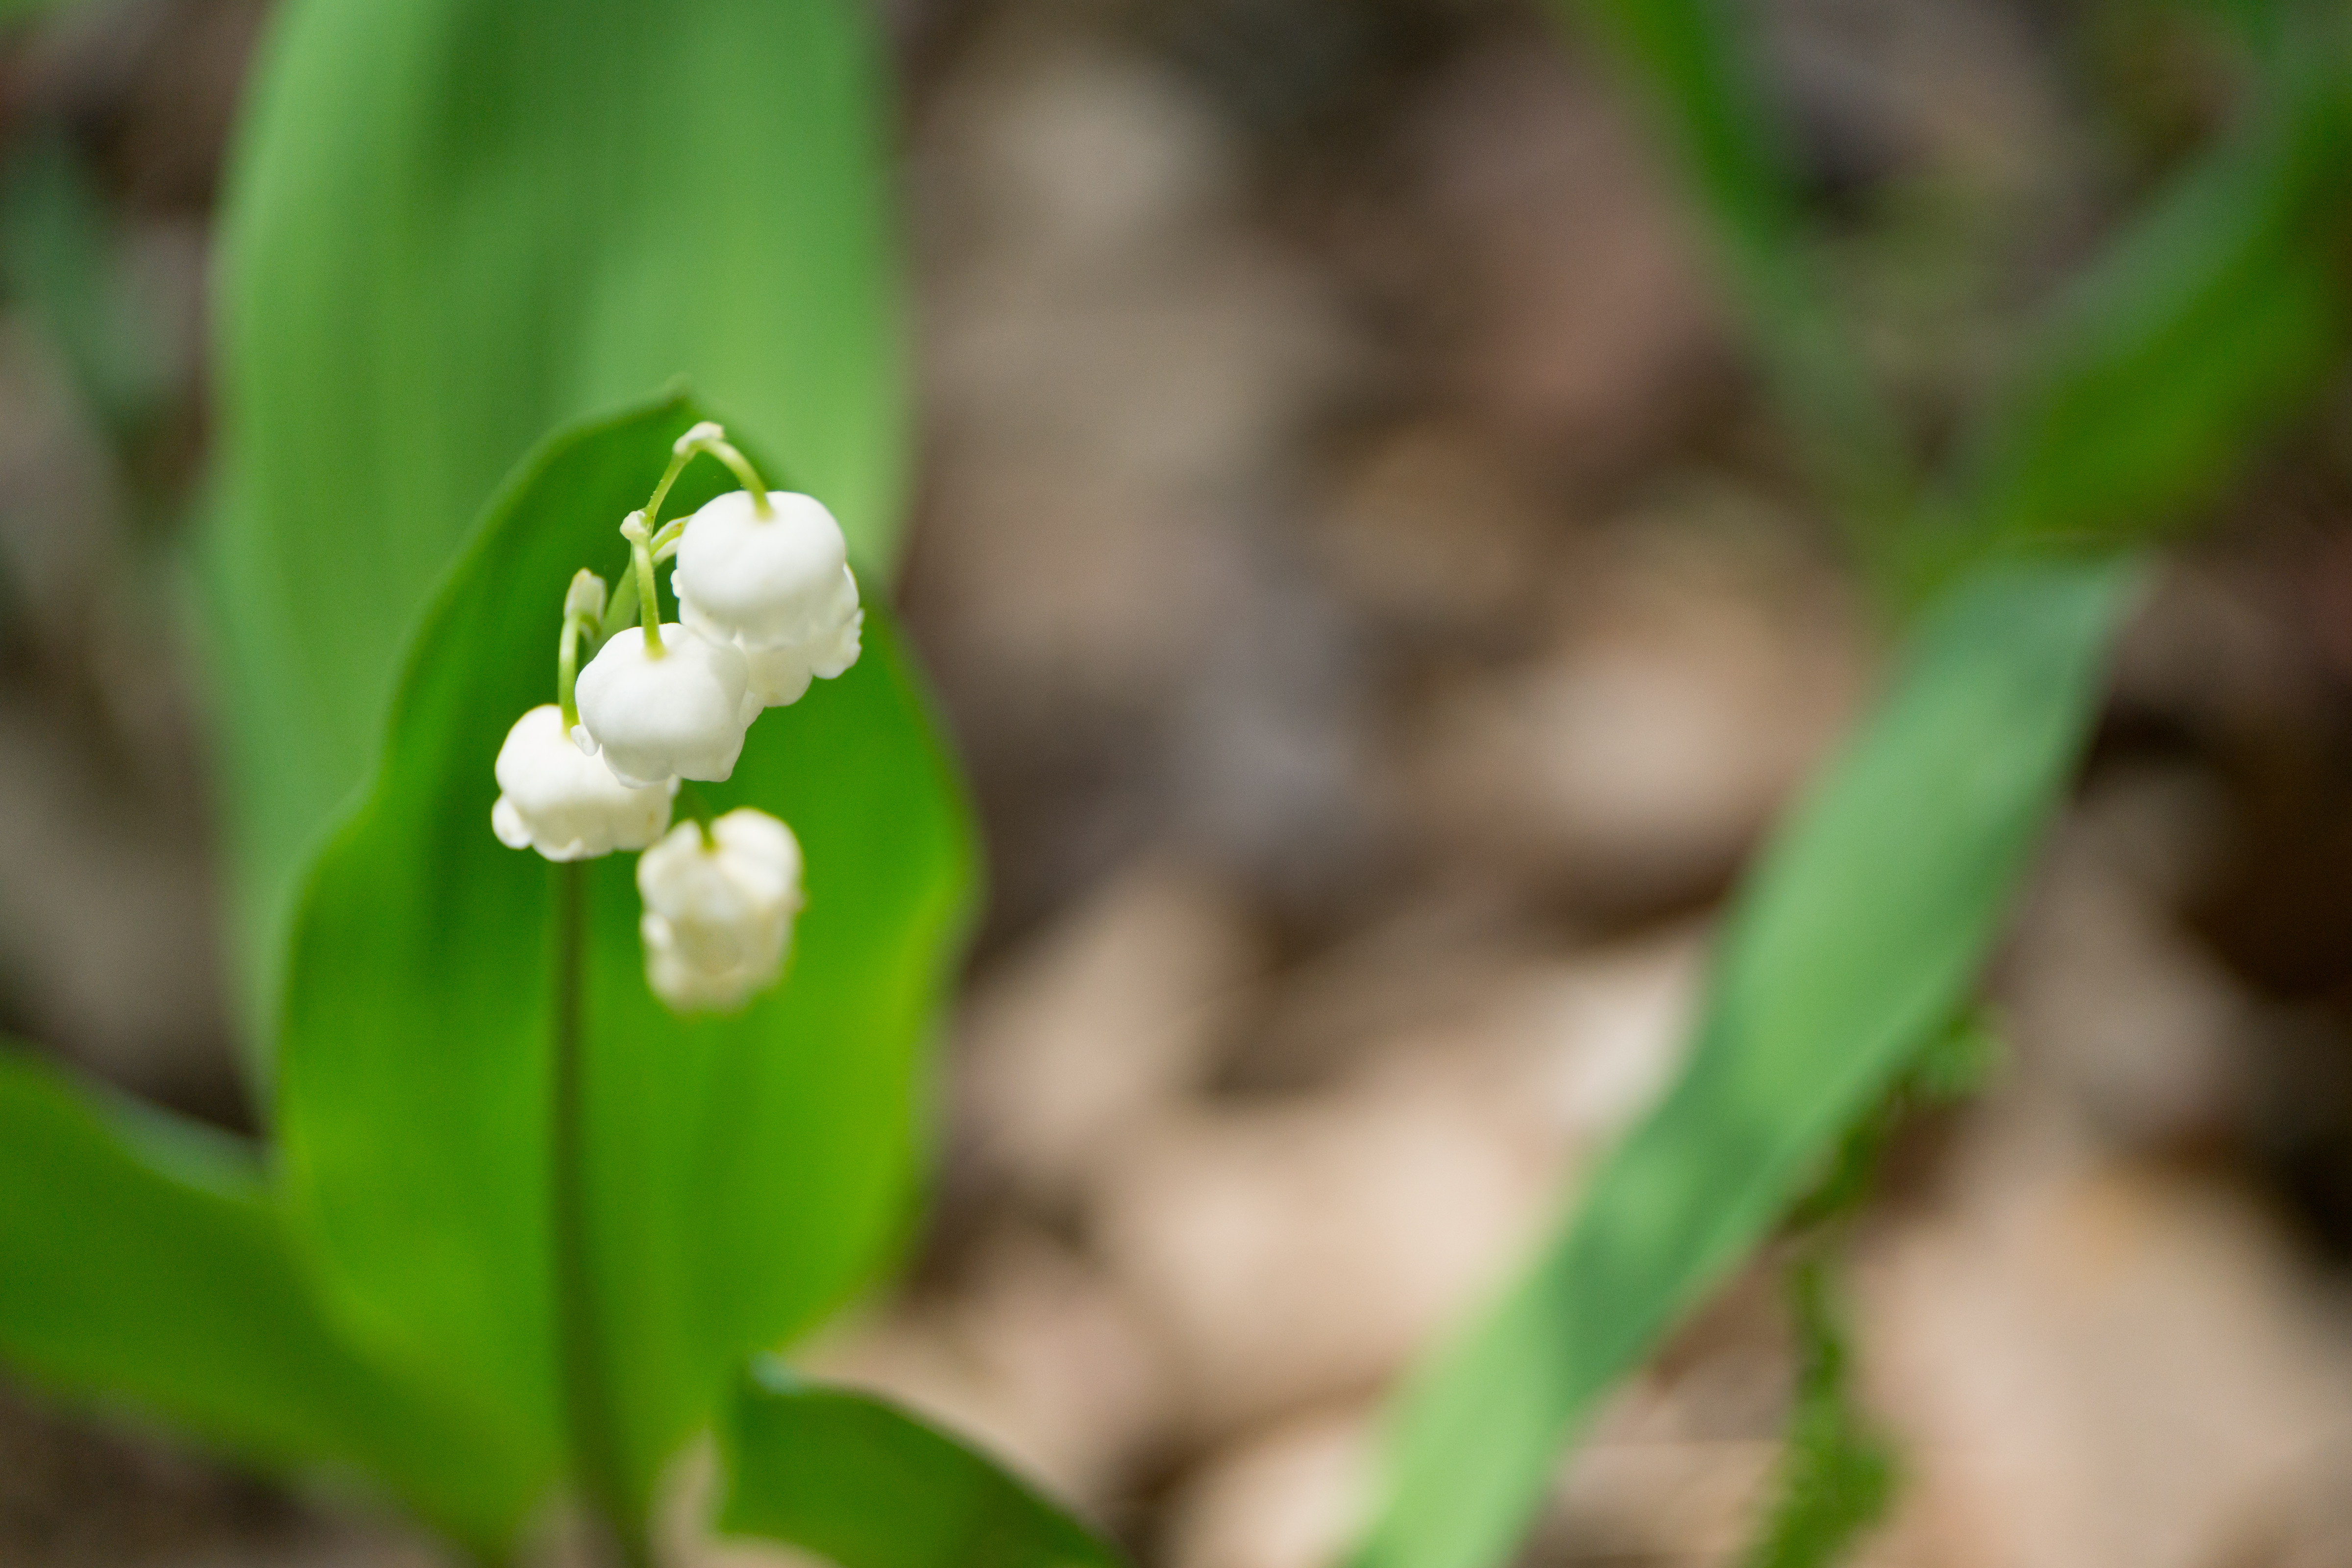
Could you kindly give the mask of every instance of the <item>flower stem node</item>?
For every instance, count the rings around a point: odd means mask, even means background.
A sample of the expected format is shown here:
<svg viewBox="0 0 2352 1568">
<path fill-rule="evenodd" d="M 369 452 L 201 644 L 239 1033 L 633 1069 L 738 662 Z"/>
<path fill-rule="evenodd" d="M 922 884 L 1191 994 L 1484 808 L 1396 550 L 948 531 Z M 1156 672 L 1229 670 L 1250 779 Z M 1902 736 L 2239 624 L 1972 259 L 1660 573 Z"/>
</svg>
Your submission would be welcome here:
<svg viewBox="0 0 2352 1568">
<path fill-rule="evenodd" d="M 760 517 L 752 493 L 741 489 L 718 497 L 694 513 L 678 542 L 672 584 L 679 600 L 681 622 L 715 640 L 731 641 L 754 660 L 751 688 L 764 706 L 781 706 L 798 700 L 813 677 L 834 678 L 858 657 L 862 614 L 840 527 L 824 506 L 810 496 L 784 491 L 767 492 L 771 516 Z"/>
<path fill-rule="evenodd" d="M 669 824 L 676 783 L 633 788 L 618 780 L 607 766 L 580 752 L 566 737 L 559 707 L 546 703 L 527 711 L 511 728 L 495 763 L 495 776 L 502 792 L 492 809 L 492 826 L 499 840 L 512 848 L 531 847 L 551 861 L 593 858 L 619 850 L 640 850 L 658 839 Z"/>
<path fill-rule="evenodd" d="M 730 776 L 741 749 L 751 714 L 746 712 L 747 667 L 740 649 L 698 635 L 676 622 L 659 626 L 660 656 L 638 636 L 616 637 L 605 643 L 577 679 L 576 700 L 580 721 L 572 737 L 584 753 L 600 754 L 614 776 L 625 784 L 639 787 L 676 776 L 705 782 L 721 782 Z"/>
<path fill-rule="evenodd" d="M 705 830 L 699 823 L 682 823 L 640 857 L 636 879 L 646 909 L 640 922 L 650 986 L 666 1005 L 679 1013 L 735 1011 L 779 978 L 789 949 L 793 920 L 802 906 L 802 853 L 791 830 L 777 818 L 750 808 L 740 808 L 719 816 Z"/>
</svg>

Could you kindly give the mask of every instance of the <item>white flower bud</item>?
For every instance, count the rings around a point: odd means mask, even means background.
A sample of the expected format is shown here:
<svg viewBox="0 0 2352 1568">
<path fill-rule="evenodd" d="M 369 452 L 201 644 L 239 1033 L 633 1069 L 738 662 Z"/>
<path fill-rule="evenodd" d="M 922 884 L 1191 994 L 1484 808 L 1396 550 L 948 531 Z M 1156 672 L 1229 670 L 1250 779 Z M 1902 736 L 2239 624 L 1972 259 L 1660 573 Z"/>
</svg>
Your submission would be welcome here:
<svg viewBox="0 0 2352 1568">
<path fill-rule="evenodd" d="M 741 651 L 672 623 L 660 626 L 665 656 L 650 658 L 641 631 L 629 627 L 611 637 L 577 678 L 575 700 L 581 721 L 572 736 L 583 751 L 601 752 L 606 765 L 625 784 L 640 785 L 677 776 L 712 783 L 729 778 L 740 754 L 751 712 L 746 712 L 747 669 Z"/>
<path fill-rule="evenodd" d="M 551 703 L 531 709 L 513 724 L 497 759 L 494 774 L 502 792 L 492 810 L 492 826 L 499 840 L 512 848 L 534 847 L 549 860 L 562 861 L 601 857 L 616 849 L 640 850 L 659 837 L 668 824 L 676 782 L 637 789 L 623 784 L 606 765 L 582 752 L 564 734 L 560 709 Z"/>
<path fill-rule="evenodd" d="M 646 907 L 641 922 L 650 986 L 666 1005 L 678 1012 L 717 1012 L 736 1010 L 779 977 L 789 947 L 793 921 L 801 906 L 801 851 L 789 828 L 774 817 L 743 807 L 715 819 L 707 843 L 699 824 L 682 823 L 640 858 L 636 879 Z"/>
<path fill-rule="evenodd" d="M 563 612 L 568 619 L 577 617 L 593 625 L 603 617 L 607 603 L 607 590 L 604 580 L 590 570 L 583 568 L 576 573 L 567 590 Z"/>
<path fill-rule="evenodd" d="M 762 700 L 772 706 L 795 700 L 807 684 L 806 673 L 830 678 L 845 669 L 857 655 L 858 596 L 840 529 L 827 510 L 812 497 L 790 492 L 770 492 L 772 517 L 760 518 L 751 493 L 740 490 L 719 497 L 692 515 L 680 539 L 672 579 L 684 623 L 712 637 L 735 640 L 747 653 L 793 653 L 797 663 L 773 666 Z"/>
</svg>

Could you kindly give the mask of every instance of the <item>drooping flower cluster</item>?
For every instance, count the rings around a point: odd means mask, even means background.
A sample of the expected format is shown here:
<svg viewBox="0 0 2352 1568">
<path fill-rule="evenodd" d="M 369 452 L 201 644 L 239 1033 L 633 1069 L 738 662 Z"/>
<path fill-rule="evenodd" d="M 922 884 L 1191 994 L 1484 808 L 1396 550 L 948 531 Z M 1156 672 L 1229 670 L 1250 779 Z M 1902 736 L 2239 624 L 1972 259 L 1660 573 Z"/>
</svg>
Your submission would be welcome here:
<svg viewBox="0 0 2352 1568">
<path fill-rule="evenodd" d="M 801 849 L 784 823 L 749 807 L 670 827 L 682 781 L 721 782 L 731 776 L 750 726 L 764 710 L 798 701 L 814 679 L 838 677 L 858 658 L 863 616 L 839 526 L 814 497 L 768 489 L 718 425 L 703 422 L 682 436 L 647 507 L 622 522 L 632 564 L 609 603 L 603 580 L 583 570 L 567 594 L 558 654 L 558 702 L 530 710 L 511 728 L 494 767 L 500 791 L 491 820 L 500 842 L 562 861 L 643 849 L 637 873 L 649 985 L 677 1012 L 739 1009 L 780 976 L 801 899 Z M 726 462 L 744 486 L 656 530 L 660 504 L 684 465 L 703 453 Z M 671 556 L 679 620 L 660 621 L 655 568 Z M 581 644 L 602 639 L 584 670 L 576 667 Z"/>
</svg>

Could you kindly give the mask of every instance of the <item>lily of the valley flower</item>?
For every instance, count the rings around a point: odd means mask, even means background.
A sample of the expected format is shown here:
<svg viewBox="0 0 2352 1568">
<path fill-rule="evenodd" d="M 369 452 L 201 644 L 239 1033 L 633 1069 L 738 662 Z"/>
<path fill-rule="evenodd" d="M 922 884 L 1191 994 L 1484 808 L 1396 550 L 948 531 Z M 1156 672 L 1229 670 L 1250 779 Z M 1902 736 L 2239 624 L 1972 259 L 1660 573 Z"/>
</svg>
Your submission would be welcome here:
<svg viewBox="0 0 2352 1568">
<path fill-rule="evenodd" d="M 662 652 L 655 656 L 645 638 L 631 630 L 611 637 L 579 675 L 575 695 L 580 722 L 572 734 L 583 752 L 599 755 L 621 783 L 637 787 L 676 777 L 709 782 L 724 781 L 731 774 L 755 708 L 746 711 L 747 669 L 743 655 L 732 646 L 707 638 L 675 622 L 659 626 Z"/>
<path fill-rule="evenodd" d="M 678 1013 L 735 1011 L 779 977 L 789 948 L 793 921 L 801 905 L 802 856 L 796 840 L 783 822 L 751 808 L 739 808 L 709 824 L 682 823 L 639 858 L 636 881 L 646 908 L 640 922 L 650 987 L 665 1004 Z"/>
<path fill-rule="evenodd" d="M 604 763 L 582 752 L 566 735 L 559 706 L 546 703 L 525 713 L 511 728 L 495 763 L 495 776 L 502 792 L 491 811 L 493 828 L 500 841 L 513 848 L 533 847 L 549 860 L 562 861 L 600 857 L 614 851 L 642 849 L 657 839 L 668 826 L 676 782 L 642 788 L 624 784 Z"/>
<path fill-rule="evenodd" d="M 830 638 L 810 645 L 746 650 L 748 698 L 764 708 L 790 705 L 806 692 L 813 677 L 836 678 L 856 662 L 860 653 L 863 610 L 856 611 Z"/>
<path fill-rule="evenodd" d="M 765 506 L 755 492 L 740 489 L 716 498 L 692 515 L 678 540 L 673 582 L 683 623 L 714 640 L 734 642 L 751 659 L 750 689 L 765 707 L 797 701 L 814 677 L 835 678 L 858 658 L 863 616 L 841 530 L 830 512 L 813 497 L 782 490 L 765 492 Z"/>
</svg>

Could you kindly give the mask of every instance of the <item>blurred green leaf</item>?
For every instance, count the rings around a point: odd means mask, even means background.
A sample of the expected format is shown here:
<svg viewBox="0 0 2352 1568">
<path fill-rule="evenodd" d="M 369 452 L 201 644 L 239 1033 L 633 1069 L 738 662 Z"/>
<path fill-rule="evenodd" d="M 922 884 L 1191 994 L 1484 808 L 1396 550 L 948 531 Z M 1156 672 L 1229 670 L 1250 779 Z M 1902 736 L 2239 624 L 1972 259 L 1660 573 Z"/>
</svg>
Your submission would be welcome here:
<svg viewBox="0 0 2352 1568">
<path fill-rule="evenodd" d="M 80 1403 L 126 1406 L 240 1457 L 287 1471 L 330 1466 L 383 1477 L 456 1538 L 486 1547 L 504 1542 L 537 1493 L 539 1478 L 515 1456 L 429 1407 L 362 1362 L 320 1312 L 249 1147 L 236 1140 L 79 1085 L 0 1046 L 0 1359 L 43 1386 Z"/>
<path fill-rule="evenodd" d="M 1767 374 L 1800 447 L 1837 501 L 1865 560 L 1874 562 L 1909 493 L 1913 467 L 1903 433 L 1884 396 L 1872 385 L 1851 325 L 1836 308 L 1804 218 L 1794 137 L 1755 73 L 1747 16 L 1732 0 L 1552 0 L 1563 19 L 1585 18 L 1633 69 L 1655 106 L 1714 239 L 1718 258 L 1758 342 Z"/>
<path fill-rule="evenodd" d="M 2069 289 L 2027 381 L 1989 424 L 1958 469 L 1947 522 L 1922 534 L 1918 578 L 1931 587 L 1976 555 L 2034 539 L 2102 549 L 2148 538 L 2210 502 L 2242 464 L 2250 444 L 2287 419 L 2343 358 L 2352 332 L 2352 58 L 2314 42 L 2241 131 L 2202 157 Z"/>
<path fill-rule="evenodd" d="M 1054 1504 L 986 1457 L 881 1400 L 851 1392 L 801 1384 L 780 1373 L 762 1371 L 742 1380 L 722 1435 L 729 1485 L 719 1521 L 723 1531 L 789 1543 L 821 1554 L 840 1568 L 1118 1568 L 1119 1556 Z"/>
<path fill-rule="evenodd" d="M 0 27 L 29 25 L 54 12 L 79 4 L 82 0 L 0 0 Z"/>
<path fill-rule="evenodd" d="M 1687 1076 L 1596 1177 L 1578 1215 L 1494 1314 L 1417 1384 L 1402 1415 L 1393 1493 L 1359 1559 L 1364 1568 L 1468 1568 L 1501 1559 L 1584 1411 L 1753 1242 L 1961 995 L 1996 925 L 2020 858 L 2050 805 L 2093 710 L 2095 671 L 2126 595 L 2129 566 L 2092 557 L 2171 523 L 2210 497 L 2247 447 L 2341 360 L 2346 339 L 2347 73 L 2340 16 L 2284 54 L 2273 90 L 2242 132 L 2209 156 L 2074 290 L 2025 394 L 1990 426 L 1940 515 L 1905 544 L 1932 608 L 1891 699 L 1848 749 L 1744 891 Z M 1771 165 L 1738 143 L 1766 133 L 1736 74 L 1738 38 L 1721 8 L 1689 0 L 1619 22 L 1685 121 L 1691 163 L 1721 225 L 1752 233 L 1757 252 L 1780 254 L 1786 197 L 1758 196 Z M 2063 544 L 2085 563 L 2029 567 L 2006 563 Z M 1830 1165 L 1828 1190 L 1868 1152 L 1860 1133 Z M 1771 336 L 1775 306 L 1751 286 L 1748 303 Z"/>
<path fill-rule="evenodd" d="M 1795 1200 L 1785 1221 L 1789 1229 L 1802 1230 L 1850 1216 L 1864 1205 L 1874 1189 L 1880 1155 L 1906 1116 L 1917 1110 L 1951 1104 L 1979 1092 L 1996 1070 L 2002 1058 L 2002 1045 L 1979 1010 L 1970 1007 L 1940 1030 L 1935 1030 L 1880 1100 L 1863 1111 L 1833 1144 L 1811 1186 Z"/>
<path fill-rule="evenodd" d="M 407 636 L 473 518 L 543 433 L 687 374 L 836 513 L 868 571 L 889 571 L 902 497 L 906 426 L 884 157 L 882 64 L 871 8 L 856 0 L 710 0 L 674 6 L 620 0 L 292 0 L 275 19 L 236 153 L 224 232 L 219 403 L 226 458 L 205 555 L 217 689 L 227 723 L 228 806 L 253 1026 L 270 1032 L 284 927 L 301 866 L 371 764 Z"/>
<path fill-rule="evenodd" d="M 2007 1058 L 2007 1046 L 1992 1021 L 1981 1008 L 1970 1007 L 1934 1036 L 1908 1067 L 1897 1089 L 1905 1108 L 1952 1105 L 1978 1095 L 1989 1086 Z"/>
<path fill-rule="evenodd" d="M 1885 700 L 1783 826 L 1744 890 L 1722 944 L 1690 1063 L 1667 1098 L 1594 1173 L 1573 1215 L 1496 1307 L 1410 1389 L 1394 1432 L 1391 1488 L 1357 1568 L 1478 1568 L 1505 1560 L 1550 1476 L 1557 1453 L 1591 1406 L 1780 1218 L 1827 1146 L 1880 1094 L 1970 988 L 2028 852 L 2071 770 L 2095 711 L 2105 653 L 2138 574 L 2132 563 L 1993 564 L 1963 580 L 1919 626 Z"/>
<path fill-rule="evenodd" d="M 163 346 L 152 322 L 142 320 L 121 279 L 100 197 L 67 142 L 54 135 L 35 135 L 15 152 L 0 179 L 0 264 L 7 288 L 31 308 L 98 425 L 119 449 L 132 441 L 152 423 L 165 391 Z"/>
<path fill-rule="evenodd" d="M 1828 1568 L 1885 1515 L 1895 1496 L 1897 1475 L 1894 1455 L 1852 1402 L 1848 1331 L 1833 1299 L 1828 1268 L 1818 1257 L 1801 1259 L 1791 1269 L 1790 1293 L 1799 1341 L 1800 1369 L 1795 1404 L 1789 1421 L 1777 1498 L 1758 1538 L 1744 1560 L 1748 1568 Z"/>
<path fill-rule="evenodd" d="M 320 1246 L 338 1303 L 410 1372 L 473 1407 L 491 1437 L 536 1463 L 550 1464 L 561 1443 L 550 1235 L 551 868 L 491 837 L 492 763 L 512 721 L 553 695 L 553 652 L 566 584 L 583 563 L 613 576 L 626 558 L 614 524 L 643 500 L 696 407 L 677 398 L 553 438 L 507 486 L 420 627 L 372 793 L 320 858 L 298 921 L 281 1047 L 280 1129 L 295 1213 Z M 600 1289 L 593 1305 L 634 1505 L 677 1445 L 709 1417 L 733 1367 L 818 1321 L 887 1259 L 913 1193 L 919 1068 L 929 1021 L 961 927 L 971 879 L 961 805 L 880 605 L 869 603 L 865 655 L 850 672 L 757 723 L 730 783 L 701 787 L 715 809 L 753 804 L 790 822 L 807 856 L 807 900 L 787 981 L 739 1016 L 681 1023 L 657 1005 L 643 980 L 633 856 L 590 863 L 583 1055 L 588 1217 Z M 732 480 L 709 462 L 690 467 L 671 504 L 680 513 Z"/>
</svg>

